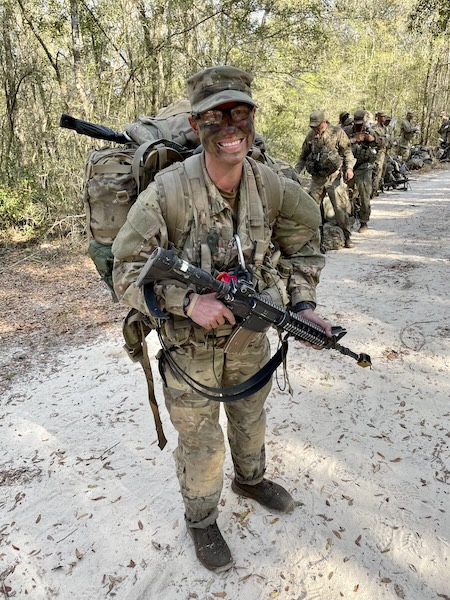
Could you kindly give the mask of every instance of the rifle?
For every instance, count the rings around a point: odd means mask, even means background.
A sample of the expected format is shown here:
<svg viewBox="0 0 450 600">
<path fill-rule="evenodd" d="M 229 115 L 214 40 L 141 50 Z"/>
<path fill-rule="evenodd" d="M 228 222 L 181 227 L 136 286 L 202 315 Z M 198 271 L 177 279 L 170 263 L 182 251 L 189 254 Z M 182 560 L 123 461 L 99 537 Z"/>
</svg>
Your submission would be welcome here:
<svg viewBox="0 0 450 600">
<path fill-rule="evenodd" d="M 238 326 L 230 338 L 225 351 L 233 352 L 235 348 L 240 346 L 240 336 L 247 338 L 250 332 L 264 332 L 273 327 L 286 333 L 285 340 L 290 336 L 297 340 L 308 342 L 322 349 L 332 349 L 354 358 L 361 367 L 372 366 L 370 356 L 364 353 L 358 354 L 337 343 L 347 333 L 344 328 L 337 326 L 332 328 L 332 336 L 328 337 L 322 327 L 290 310 L 279 305 L 263 294 L 257 293 L 251 283 L 243 279 L 232 280 L 228 283 L 217 279 L 201 269 L 177 257 L 173 252 L 158 247 L 149 257 L 136 282 L 136 286 L 141 287 L 159 280 L 173 279 L 188 285 L 194 285 L 199 293 L 215 291 L 216 295 L 233 313 L 238 319 Z M 168 315 L 160 311 L 159 317 L 168 318 Z"/>
<path fill-rule="evenodd" d="M 121 144 L 128 144 L 134 141 L 125 133 L 118 132 L 108 127 L 100 125 L 79 119 L 76 118 L 65 113 L 61 115 L 59 127 L 70 129 L 75 131 L 79 134 L 85 135 L 96 139 L 100 139 Z"/>
<path fill-rule="evenodd" d="M 119 144 L 125 144 L 134 147 L 140 145 L 132 139 L 127 133 L 121 133 L 108 127 L 79 119 L 64 113 L 61 116 L 59 126 L 63 128 L 74 130 L 79 134 Z M 175 150 L 185 157 L 192 155 L 192 151 L 177 142 L 163 138 L 156 138 L 153 140 L 148 140 L 146 148 L 147 150 L 155 147 L 162 146 L 171 148 Z"/>
</svg>

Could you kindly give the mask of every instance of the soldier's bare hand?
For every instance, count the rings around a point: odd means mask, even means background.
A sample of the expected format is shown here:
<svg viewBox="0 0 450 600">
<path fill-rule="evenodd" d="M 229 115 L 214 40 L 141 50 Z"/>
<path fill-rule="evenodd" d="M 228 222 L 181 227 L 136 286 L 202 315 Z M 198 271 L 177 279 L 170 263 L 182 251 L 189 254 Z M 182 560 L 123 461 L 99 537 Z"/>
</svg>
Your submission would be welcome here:
<svg viewBox="0 0 450 600">
<path fill-rule="evenodd" d="M 191 300 L 191 304 L 193 304 L 192 312 L 188 311 L 189 316 L 195 323 L 208 330 L 214 329 L 224 324 L 226 321 L 233 325 L 236 323 L 235 318 L 232 312 L 220 301 L 215 297 L 215 293 L 200 295 L 194 294 L 194 296 Z"/>
<path fill-rule="evenodd" d="M 307 309 L 297 313 L 301 316 L 306 319 L 315 323 L 321 327 L 325 330 L 325 334 L 329 337 L 333 336 L 332 335 L 331 325 L 324 320 L 311 309 Z M 312 347 L 316 349 L 320 349 L 320 346 L 315 345 L 308 342 L 304 342 L 300 340 L 299 341 L 303 344 L 307 346 Z"/>
</svg>

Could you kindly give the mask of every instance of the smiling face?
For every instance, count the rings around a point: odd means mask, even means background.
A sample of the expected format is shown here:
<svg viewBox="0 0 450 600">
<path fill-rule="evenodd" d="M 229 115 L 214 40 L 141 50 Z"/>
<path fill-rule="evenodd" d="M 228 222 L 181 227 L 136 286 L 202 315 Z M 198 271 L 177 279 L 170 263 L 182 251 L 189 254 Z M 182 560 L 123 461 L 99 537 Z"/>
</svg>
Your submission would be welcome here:
<svg viewBox="0 0 450 600">
<path fill-rule="evenodd" d="M 230 102 L 214 107 L 214 111 L 223 111 L 223 119 L 218 123 L 211 123 L 207 117 L 209 112 L 194 116 L 190 118 L 191 125 L 198 134 L 204 149 L 211 159 L 223 162 L 230 165 L 235 165 L 241 163 L 247 154 L 253 143 L 255 132 L 254 122 L 255 108 L 235 102 Z M 233 120 L 229 111 L 237 107 L 248 107 L 250 110 L 243 110 L 244 118 L 237 121 Z M 233 111 L 236 116 L 240 111 Z"/>
</svg>

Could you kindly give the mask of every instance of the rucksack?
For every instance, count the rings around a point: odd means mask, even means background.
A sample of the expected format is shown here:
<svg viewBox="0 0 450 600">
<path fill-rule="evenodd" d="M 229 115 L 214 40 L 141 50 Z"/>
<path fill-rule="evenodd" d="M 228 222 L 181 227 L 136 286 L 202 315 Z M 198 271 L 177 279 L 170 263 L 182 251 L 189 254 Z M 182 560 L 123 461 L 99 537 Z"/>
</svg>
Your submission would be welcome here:
<svg viewBox="0 0 450 600">
<path fill-rule="evenodd" d="M 123 146 L 111 146 L 91 150 L 86 158 L 83 195 L 89 241 L 88 253 L 101 277 L 111 292 L 113 301 L 118 301 L 113 288 L 112 274 L 114 259 L 111 249 L 114 240 L 127 218 L 128 213 L 138 196 L 154 179 L 155 175 L 167 166 L 191 156 L 199 141 L 189 124 L 190 105 L 188 101 L 179 101 L 162 110 L 154 117 L 140 117 L 136 123 L 127 126 L 125 137 L 131 141 Z M 131 359 L 141 364 L 147 381 L 149 403 L 153 413 L 158 437 L 158 443 L 161 450 L 166 443 L 155 395 L 152 372 L 145 338 L 156 325 L 156 321 L 132 308 L 123 320 L 122 329 L 125 343 L 124 348 Z M 96 125 L 72 119 L 70 128 L 78 125 L 77 131 L 91 136 L 90 130 Z M 123 138 L 125 134 L 118 134 L 117 138 Z M 100 132 L 96 137 L 102 137 Z"/>
<path fill-rule="evenodd" d="M 181 146 L 177 149 L 168 145 L 168 140 L 147 141 L 139 146 L 134 144 L 127 147 L 107 147 L 97 150 L 91 150 L 86 158 L 83 197 L 89 238 L 88 253 L 95 265 L 99 274 L 110 290 L 114 301 L 118 301 L 113 289 L 112 280 L 113 256 L 111 250 L 112 244 L 118 232 L 125 222 L 129 211 L 139 195 L 154 178 L 155 174 L 167 166 L 175 162 L 183 160 L 193 152 Z"/>
<path fill-rule="evenodd" d="M 139 144 L 158 139 L 165 139 L 170 140 L 188 149 L 194 150 L 200 144 L 198 136 L 189 123 L 189 117 L 191 113 L 191 108 L 189 100 L 179 100 L 159 110 L 155 116 L 140 116 L 136 122 L 125 126 L 125 131 L 135 142 Z"/>
</svg>

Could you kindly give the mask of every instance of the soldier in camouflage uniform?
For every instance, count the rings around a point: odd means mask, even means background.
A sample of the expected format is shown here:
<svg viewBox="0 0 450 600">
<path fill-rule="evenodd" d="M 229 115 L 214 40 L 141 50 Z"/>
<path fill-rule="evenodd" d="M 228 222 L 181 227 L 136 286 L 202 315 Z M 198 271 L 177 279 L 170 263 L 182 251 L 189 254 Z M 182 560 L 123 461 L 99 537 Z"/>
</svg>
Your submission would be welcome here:
<svg viewBox="0 0 450 600">
<path fill-rule="evenodd" d="M 407 112 L 405 119 L 402 121 L 400 129 L 400 136 L 398 142 L 398 149 L 400 157 L 406 162 L 410 157 L 412 141 L 415 135 L 419 133 L 420 129 L 416 126 L 414 126 L 412 122 L 414 115 L 412 112 Z"/>
<path fill-rule="evenodd" d="M 348 137 L 340 127 L 332 125 L 327 121 L 323 111 L 314 111 L 310 116 L 309 126 L 310 130 L 304 140 L 298 162 L 295 168 L 300 175 L 305 167 L 312 177 L 309 193 L 316 201 L 321 208 L 325 194 L 329 196 L 335 215 L 338 226 L 342 229 L 344 236 L 346 249 L 354 246 L 350 239 L 351 234 L 348 210 L 349 201 L 345 186 L 341 184 L 341 169 L 343 170 L 345 182 L 353 179 L 353 167 L 356 162 L 352 153 Z"/>
<path fill-rule="evenodd" d="M 366 121 L 366 111 L 362 110 L 357 110 L 354 114 L 353 124 L 343 128 L 350 140 L 352 151 L 356 160 L 353 184 L 357 187 L 359 205 L 360 233 L 365 232 L 368 228 L 367 224 L 370 218 L 371 210 L 370 200 L 372 195 L 372 173 L 373 165 L 377 157 L 377 149 L 380 143 L 378 134 L 367 126 Z"/>
<path fill-rule="evenodd" d="M 440 137 L 445 145 L 450 144 L 450 120 L 445 112 L 441 112 L 440 115 L 441 122 L 438 131 Z"/>
<path fill-rule="evenodd" d="M 255 286 L 325 328 L 327 335 L 331 335 L 331 327 L 315 314 L 315 290 L 324 261 L 319 249 L 320 212 L 316 204 L 297 183 L 246 157 L 255 137 L 254 117 L 256 105 L 251 95 L 252 76 L 236 68 L 224 66 L 209 68 L 192 76 L 186 83 L 192 108 L 191 125 L 199 135 L 204 151 L 161 172 L 153 183 L 138 197 L 113 245 L 115 258 L 114 279 L 116 294 L 127 304 L 149 315 L 142 289 L 133 285 L 151 252 L 157 247 L 176 249 L 183 258 L 212 273 L 233 271 L 239 264 L 236 233 L 239 237 L 245 262 L 253 268 Z M 226 570 L 233 565 L 231 553 L 216 523 L 223 482 L 224 439 L 219 420 L 220 403 L 201 397 L 188 383 L 171 372 L 163 353 L 160 365 L 164 376 L 164 395 L 171 420 L 178 433 L 178 446 L 174 453 L 177 473 L 185 507 L 185 518 L 199 560 L 207 568 L 216 571 Z M 213 293 L 201 294 L 177 282 L 165 280 L 154 285 L 156 301 L 171 317 L 162 324 L 161 338 L 182 370 L 200 383 L 217 388 L 240 384 L 259 371 L 269 358 L 269 344 L 265 333 L 255 333 L 244 354 L 224 352 L 235 323 L 234 315 Z M 227 432 L 234 468 L 233 492 L 251 498 L 271 510 L 289 513 L 296 503 L 283 487 L 265 478 L 265 401 L 271 386 L 270 382 L 259 391 L 241 400 L 223 404 L 228 421 Z M 178 230 L 167 216 L 167 199 L 162 192 L 175 181 L 177 207 L 186 218 L 184 227 Z M 260 186 L 263 179 L 273 184 L 273 197 L 265 194 L 268 186 Z M 207 200 L 207 211 L 196 205 L 204 193 Z M 257 209 L 260 219 L 249 218 Z M 177 183 L 187 178 L 189 185 L 182 186 Z"/>
<path fill-rule="evenodd" d="M 386 113 L 382 111 L 378 111 L 375 116 L 377 122 L 372 127 L 373 131 L 377 133 L 379 141 L 377 152 L 377 158 L 374 164 L 373 175 L 373 196 L 378 196 L 379 192 L 383 190 L 383 182 L 386 169 L 386 155 L 389 144 L 390 136 L 386 122 Z"/>
</svg>

